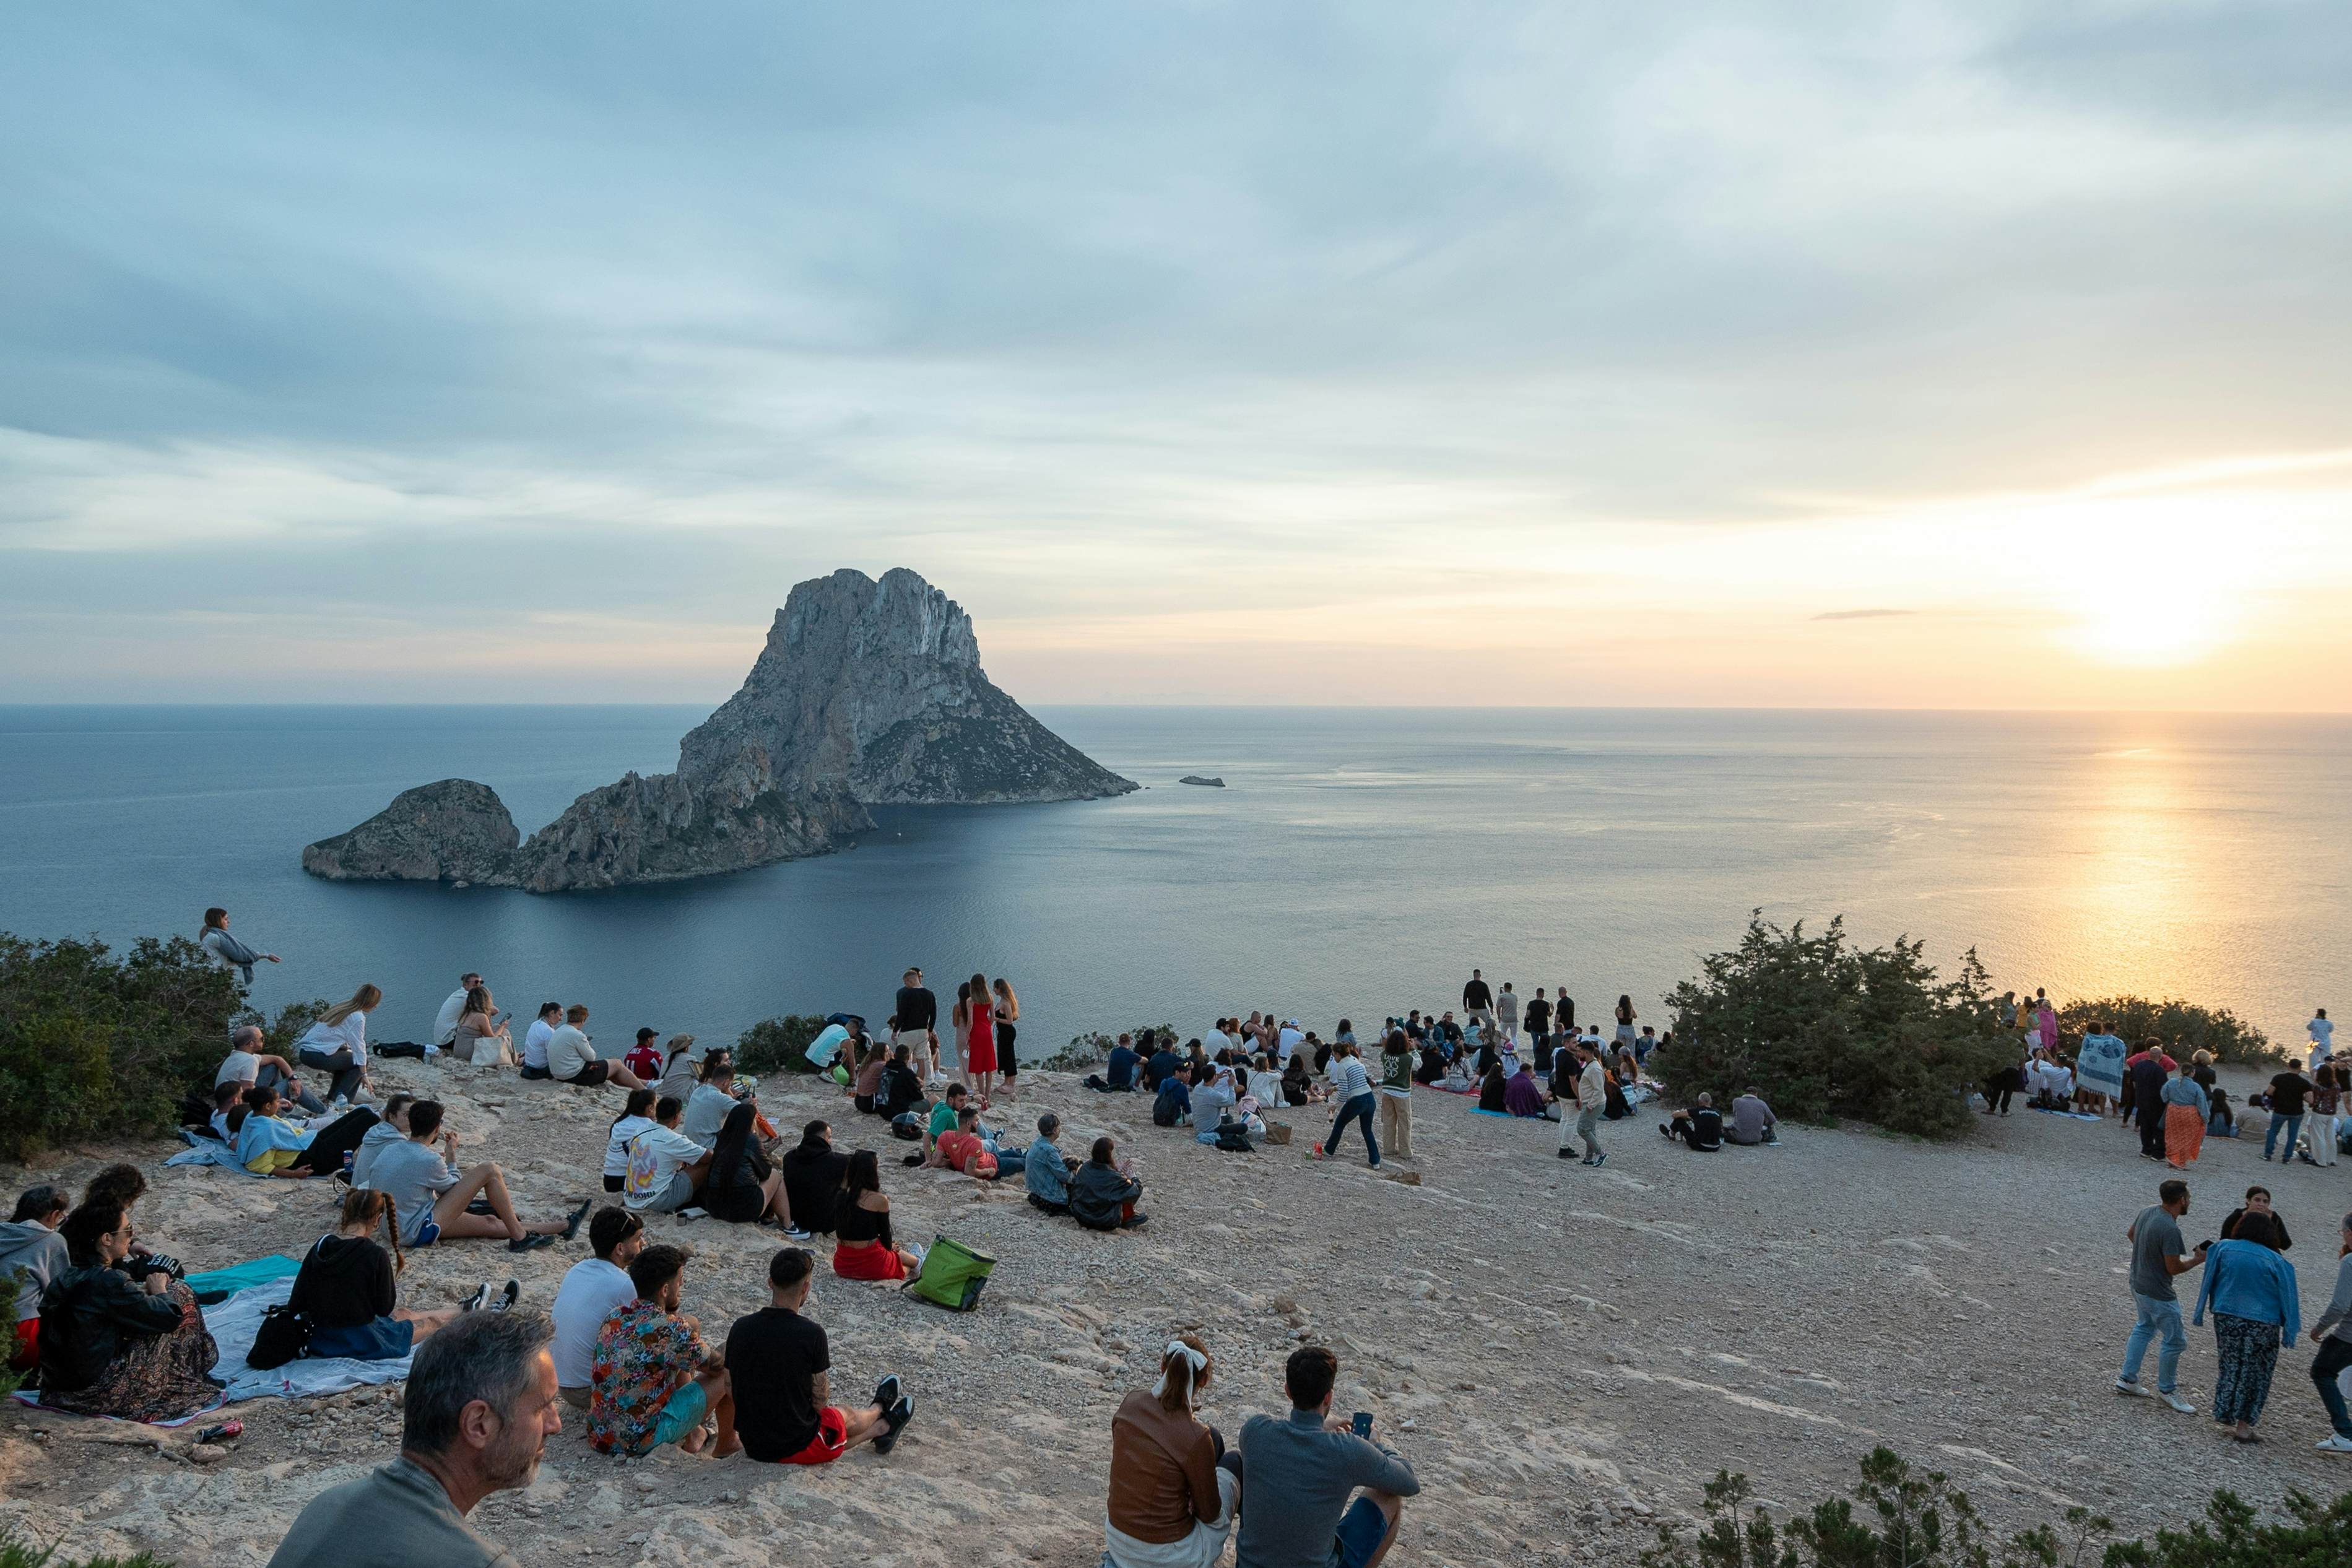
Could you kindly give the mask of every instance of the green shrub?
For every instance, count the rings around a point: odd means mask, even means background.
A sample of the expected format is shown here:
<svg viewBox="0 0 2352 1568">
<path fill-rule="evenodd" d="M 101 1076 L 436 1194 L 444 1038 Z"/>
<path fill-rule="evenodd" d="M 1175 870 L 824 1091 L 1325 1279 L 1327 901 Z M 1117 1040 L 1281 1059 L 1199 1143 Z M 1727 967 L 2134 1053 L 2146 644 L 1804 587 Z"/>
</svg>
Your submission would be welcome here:
<svg viewBox="0 0 2352 1568">
<path fill-rule="evenodd" d="M 336 1004 L 322 998 L 313 1000 L 289 1003 L 281 1009 L 274 1022 L 257 1011 L 248 1009 L 240 1013 L 234 1021 L 236 1026 L 257 1025 L 263 1029 L 265 1040 L 263 1050 L 292 1061 L 294 1044 L 318 1019 Z"/>
<path fill-rule="evenodd" d="M 38 1545 L 14 1525 L 0 1527 L 0 1568 L 172 1568 L 171 1563 L 143 1552 L 124 1559 L 110 1555 L 84 1560 L 60 1561 L 56 1557 L 61 1542 Z"/>
<path fill-rule="evenodd" d="M 825 1018 L 814 1015 L 788 1015 L 763 1020 L 750 1027 L 740 1035 L 734 1053 L 738 1069 L 754 1073 L 782 1071 L 802 1072 L 814 1071 L 805 1055 L 807 1048 L 826 1026 Z"/>
<path fill-rule="evenodd" d="M 2206 1521 L 2182 1532 L 2159 1531 L 2153 1542 L 2114 1542 L 2114 1521 L 2081 1507 L 2068 1508 L 2060 1522 L 2041 1524 L 1998 1541 L 1967 1496 L 1941 1472 L 1922 1472 L 1883 1446 L 1860 1461 L 1861 1480 L 1850 1499 L 1825 1500 L 1779 1523 L 1760 1506 L 1741 1516 L 1751 1493 L 1745 1476 L 1721 1472 L 1703 1491 L 1706 1522 L 1693 1532 L 1671 1524 L 1658 1527 L 1658 1544 L 1641 1554 L 1642 1568 L 2083 1568 L 2095 1561 L 2110 1568 L 2336 1568 L 2352 1562 L 2352 1492 L 2327 1506 L 2293 1490 L 2284 1500 L 2284 1521 L 2261 1523 L 2253 1509 L 2228 1490 L 2213 1493 Z"/>
<path fill-rule="evenodd" d="M 226 1049 L 226 1034 L 245 998 L 237 977 L 184 937 L 139 939 L 120 957 L 96 940 L 33 941 L 0 933 L 0 1155 L 19 1159 L 49 1144 L 106 1134 L 158 1133 L 173 1126 L 181 1096 L 200 1083 L 208 1083 Z"/>
<path fill-rule="evenodd" d="M 1967 1092 L 2015 1053 L 2014 1039 L 1999 1029 L 1984 971 L 1973 950 L 1964 956 L 1958 977 L 1945 981 L 1922 957 L 1924 944 L 1902 940 L 1874 950 L 1851 945 L 1840 916 L 1813 936 L 1801 923 L 1787 930 L 1765 923 L 1755 911 L 1739 947 L 1704 958 L 1701 977 L 1683 983 L 1666 998 L 1675 1014 L 1675 1047 L 1652 1060 L 1666 1087 L 1687 1100 L 1706 1090 L 1722 1102 L 1754 1084 L 1784 1117 L 1826 1123 L 1848 1116 L 1913 1134 L 1950 1138 L 1970 1124 Z"/>
<path fill-rule="evenodd" d="M 2149 1036 L 2162 1040 L 2178 1055 L 2200 1050 L 2210 1051 L 2218 1061 L 2241 1064 L 2266 1064 L 2288 1061 L 2288 1053 L 2273 1044 L 2262 1030 L 2226 1009 L 2209 1009 L 2172 998 L 2158 999 L 2127 995 L 2070 1003 L 2058 1009 L 2060 1040 L 2064 1049 L 2074 1050 L 2093 1021 L 2105 1020 L 2110 1031 L 2136 1048 Z"/>
<path fill-rule="evenodd" d="M 1095 1030 L 1074 1037 L 1066 1047 L 1032 1066 L 1047 1071 L 1081 1071 L 1102 1065 L 1116 1044 L 1116 1035 Z M 1147 1056 L 1162 1046 L 1174 1047 L 1180 1039 L 1172 1024 L 1139 1026 L 1129 1030 L 1131 1048 Z"/>
</svg>

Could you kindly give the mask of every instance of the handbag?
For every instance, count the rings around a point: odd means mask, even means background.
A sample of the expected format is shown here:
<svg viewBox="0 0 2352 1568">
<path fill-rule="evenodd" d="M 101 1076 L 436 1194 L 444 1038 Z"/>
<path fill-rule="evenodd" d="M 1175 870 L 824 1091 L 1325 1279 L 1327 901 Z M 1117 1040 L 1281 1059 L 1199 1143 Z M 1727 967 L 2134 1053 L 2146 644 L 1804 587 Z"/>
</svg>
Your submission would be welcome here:
<svg viewBox="0 0 2352 1568">
<path fill-rule="evenodd" d="M 257 1330 L 253 1346 L 247 1354 L 247 1364 L 257 1370 L 271 1370 L 306 1355 L 316 1326 L 307 1313 L 294 1312 L 283 1303 L 268 1307 Z"/>
</svg>

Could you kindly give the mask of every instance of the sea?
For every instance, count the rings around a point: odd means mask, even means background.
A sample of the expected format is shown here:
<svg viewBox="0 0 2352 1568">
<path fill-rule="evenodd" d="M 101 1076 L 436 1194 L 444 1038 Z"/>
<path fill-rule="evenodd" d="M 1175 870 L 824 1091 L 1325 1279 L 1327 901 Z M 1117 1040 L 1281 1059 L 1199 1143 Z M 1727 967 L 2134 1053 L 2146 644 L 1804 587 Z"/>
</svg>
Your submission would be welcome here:
<svg viewBox="0 0 2352 1568">
<path fill-rule="evenodd" d="M 1220 1014 L 1269 1009 L 1317 1028 L 1456 1006 L 1468 975 L 1570 997 L 1588 1018 L 1629 994 L 1643 1019 L 1668 1026 L 1664 995 L 1739 936 L 1750 915 L 1816 926 L 1841 914 L 1856 939 L 1920 938 L 1941 967 L 1974 947 L 2000 988 L 2064 998 L 2136 991 L 2231 1009 L 2279 1040 L 2299 1041 L 2315 1006 L 2352 1004 L 2352 717 L 1664 710 L 1036 707 L 1041 720 L 1144 789 L 1118 800 L 1049 805 L 877 810 L 877 828 L 841 852 L 691 883 L 547 896 L 488 888 L 322 883 L 299 870 L 302 846 L 357 824 L 410 785 L 458 776 L 494 786 L 526 833 L 624 770 L 667 771 L 699 706 L 0 706 L 0 928 L 30 937 L 196 935 L 206 905 L 229 907 L 238 936 L 283 958 L 257 976 L 258 1007 L 383 988 L 372 1039 L 422 1039 L 461 970 L 481 970 L 503 1007 L 527 1019 L 540 1001 L 587 1002 L 599 1046 L 617 1052 L 640 1027 L 726 1040 L 780 1013 L 887 1013 L 900 970 L 919 964 L 943 998 L 973 971 L 1009 977 L 1023 1001 L 1020 1054 L 1033 1060 L 1085 1032 L 1167 1023 L 1194 1034 Z M 1179 785 L 1187 772 L 1223 778 L 1222 789 Z"/>
</svg>

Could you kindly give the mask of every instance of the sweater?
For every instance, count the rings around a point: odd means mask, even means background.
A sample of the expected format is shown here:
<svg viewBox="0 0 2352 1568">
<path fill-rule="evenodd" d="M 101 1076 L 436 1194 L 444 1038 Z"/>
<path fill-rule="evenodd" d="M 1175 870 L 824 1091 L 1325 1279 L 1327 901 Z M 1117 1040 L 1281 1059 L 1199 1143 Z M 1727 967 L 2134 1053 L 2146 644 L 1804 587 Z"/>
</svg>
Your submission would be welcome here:
<svg viewBox="0 0 2352 1568">
<path fill-rule="evenodd" d="M 1358 1487 L 1381 1490 L 1402 1497 L 1415 1496 L 1421 1488 L 1412 1468 L 1391 1449 L 1346 1431 L 1328 1431 L 1318 1412 L 1293 1409 L 1286 1418 L 1254 1415 L 1242 1427 L 1239 1443 L 1248 1499 L 1280 1499 L 1281 1507 L 1245 1506 L 1236 1545 L 1235 1568 L 1328 1568 L 1338 1525 Z"/>
<path fill-rule="evenodd" d="M 18 1291 L 16 1301 L 17 1319 L 20 1322 L 38 1316 L 45 1289 L 69 1268 L 67 1244 L 58 1232 L 33 1220 L 0 1223 L 0 1278 L 16 1273 Z"/>
</svg>

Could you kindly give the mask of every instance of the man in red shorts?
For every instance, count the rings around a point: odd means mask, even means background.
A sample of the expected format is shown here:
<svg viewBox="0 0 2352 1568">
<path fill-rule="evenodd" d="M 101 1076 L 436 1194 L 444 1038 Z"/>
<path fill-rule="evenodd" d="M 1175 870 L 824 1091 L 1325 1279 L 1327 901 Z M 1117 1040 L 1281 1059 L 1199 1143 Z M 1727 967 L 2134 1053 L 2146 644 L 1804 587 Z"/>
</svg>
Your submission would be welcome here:
<svg viewBox="0 0 2352 1568">
<path fill-rule="evenodd" d="M 857 1445 L 872 1442 L 877 1453 L 888 1453 L 913 1413 L 913 1402 L 895 1375 L 886 1376 L 876 1389 L 873 1405 L 852 1412 L 829 1404 L 829 1344 L 824 1329 L 802 1313 L 811 1299 L 814 1258 L 806 1249 L 786 1248 L 775 1254 L 769 1268 L 772 1305 L 734 1322 L 727 1339 L 726 1357 L 735 1392 L 735 1427 L 747 1458 L 762 1462 L 809 1465 L 829 1464 Z"/>
</svg>

